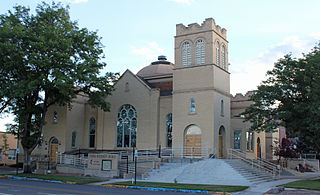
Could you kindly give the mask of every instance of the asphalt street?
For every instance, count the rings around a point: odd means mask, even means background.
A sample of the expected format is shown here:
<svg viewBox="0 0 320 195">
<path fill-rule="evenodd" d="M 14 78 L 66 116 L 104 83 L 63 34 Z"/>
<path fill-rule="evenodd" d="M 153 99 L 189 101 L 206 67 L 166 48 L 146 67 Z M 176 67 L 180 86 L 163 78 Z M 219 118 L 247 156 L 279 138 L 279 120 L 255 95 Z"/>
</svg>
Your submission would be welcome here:
<svg viewBox="0 0 320 195">
<path fill-rule="evenodd" d="M 152 194 L 158 195 L 162 194 L 171 195 L 185 195 L 191 193 L 173 192 L 167 192 L 149 191 L 132 189 L 112 188 L 99 186 L 87 185 L 76 185 L 59 183 L 55 183 L 35 181 L 17 180 L 5 178 L 0 178 L 0 195 L 60 195 L 81 195 L 103 195 L 101 194 L 110 195 L 143 195 Z"/>
</svg>

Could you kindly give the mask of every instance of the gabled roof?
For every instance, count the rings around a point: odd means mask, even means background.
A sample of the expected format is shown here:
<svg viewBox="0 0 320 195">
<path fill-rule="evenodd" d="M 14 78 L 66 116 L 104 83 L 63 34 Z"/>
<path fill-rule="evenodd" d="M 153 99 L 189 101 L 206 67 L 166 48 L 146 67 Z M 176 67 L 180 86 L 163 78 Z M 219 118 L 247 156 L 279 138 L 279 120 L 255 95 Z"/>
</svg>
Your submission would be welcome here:
<svg viewBox="0 0 320 195">
<path fill-rule="evenodd" d="M 122 76 L 118 79 L 121 80 L 124 75 L 129 74 L 131 75 L 139 81 L 143 85 L 149 90 L 153 89 L 152 88 L 150 84 L 146 81 L 133 73 L 128 69 L 121 75 Z M 118 82 L 114 85 L 116 86 Z"/>
</svg>

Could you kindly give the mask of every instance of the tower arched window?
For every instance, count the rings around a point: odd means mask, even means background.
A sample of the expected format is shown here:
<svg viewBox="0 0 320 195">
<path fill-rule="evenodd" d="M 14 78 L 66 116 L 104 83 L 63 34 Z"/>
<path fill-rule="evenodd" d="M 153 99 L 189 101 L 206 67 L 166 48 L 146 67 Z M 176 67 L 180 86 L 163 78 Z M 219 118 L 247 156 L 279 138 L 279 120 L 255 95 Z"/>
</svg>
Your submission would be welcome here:
<svg viewBox="0 0 320 195">
<path fill-rule="evenodd" d="M 189 42 L 184 42 L 182 45 L 182 66 L 190 66 L 191 64 L 191 46 Z"/>
<path fill-rule="evenodd" d="M 196 42 L 195 51 L 195 64 L 198 65 L 205 64 L 205 42 L 201 39 Z"/>
<path fill-rule="evenodd" d="M 220 46 L 219 42 L 216 42 L 216 63 L 219 67 L 220 65 Z"/>
<path fill-rule="evenodd" d="M 137 121 L 137 114 L 135 109 L 132 105 L 126 104 L 122 106 L 121 107 L 118 113 L 117 120 L 117 147 L 136 147 L 136 141 Z"/>
<path fill-rule="evenodd" d="M 222 68 L 226 69 L 226 51 L 224 50 L 226 50 L 224 45 L 222 46 L 221 55 L 221 60 Z"/>
<path fill-rule="evenodd" d="M 169 113 L 166 117 L 166 124 L 167 140 L 167 147 L 170 148 L 172 147 L 172 113 Z"/>
<path fill-rule="evenodd" d="M 96 125 L 96 121 L 94 117 L 91 117 L 89 121 L 89 148 L 94 148 L 95 146 L 95 139 Z"/>
</svg>

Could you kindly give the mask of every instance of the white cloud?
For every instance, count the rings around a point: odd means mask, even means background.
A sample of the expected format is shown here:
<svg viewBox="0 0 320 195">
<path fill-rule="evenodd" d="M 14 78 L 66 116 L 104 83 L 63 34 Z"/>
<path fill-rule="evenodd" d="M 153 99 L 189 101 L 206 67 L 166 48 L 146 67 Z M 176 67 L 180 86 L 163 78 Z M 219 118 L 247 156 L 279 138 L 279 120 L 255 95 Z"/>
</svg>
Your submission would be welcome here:
<svg viewBox="0 0 320 195">
<path fill-rule="evenodd" d="M 78 3 L 85 3 L 89 1 L 87 0 L 65 0 L 68 2 L 77 4 Z"/>
<path fill-rule="evenodd" d="M 303 53 L 307 53 L 311 51 L 311 50 L 319 39 L 320 33 L 314 33 L 306 37 L 290 36 L 283 39 L 283 41 L 271 46 L 264 51 L 260 52 L 258 56 L 252 59 L 248 59 L 245 63 L 241 63 L 237 65 L 230 66 L 231 78 L 231 94 L 241 93 L 245 93 L 250 90 L 254 90 L 261 82 L 266 79 L 265 75 L 268 70 L 272 70 L 274 63 L 280 58 L 289 53 L 291 53 L 293 57 L 299 58 L 303 56 Z M 237 63 L 236 61 L 231 64 Z"/>
<path fill-rule="evenodd" d="M 144 62 L 142 66 L 137 67 L 132 71 L 135 72 L 139 70 L 147 64 L 150 64 L 150 62 L 155 61 L 156 61 L 158 56 L 163 54 L 164 52 L 165 51 L 161 48 L 160 47 L 157 42 L 149 42 L 147 45 L 140 48 L 138 48 L 135 46 L 131 46 L 131 52 L 136 55 L 141 56 Z"/>
<path fill-rule="evenodd" d="M 5 114 L 1 114 L 0 117 L 0 132 L 2 132 L 6 131 L 6 126 L 4 125 L 11 123 L 13 123 L 13 117 L 14 119 L 13 115 L 9 114 L 3 115 Z"/>
<path fill-rule="evenodd" d="M 180 3 L 190 5 L 195 1 L 193 0 L 169 0 L 177 3 Z"/>
</svg>

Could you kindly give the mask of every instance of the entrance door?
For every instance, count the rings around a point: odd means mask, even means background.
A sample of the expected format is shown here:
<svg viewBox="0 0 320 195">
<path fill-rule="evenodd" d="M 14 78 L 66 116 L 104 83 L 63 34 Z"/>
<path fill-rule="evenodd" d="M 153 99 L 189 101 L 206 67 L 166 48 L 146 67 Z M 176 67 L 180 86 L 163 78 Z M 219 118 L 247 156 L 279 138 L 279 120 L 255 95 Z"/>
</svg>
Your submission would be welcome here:
<svg viewBox="0 0 320 195">
<path fill-rule="evenodd" d="M 55 138 L 53 138 L 50 143 L 50 162 L 56 162 L 56 155 L 58 151 L 58 140 Z"/>
<path fill-rule="evenodd" d="M 219 129 L 219 158 L 223 158 L 224 156 L 224 141 L 225 133 L 225 129 L 222 125 Z"/>
<path fill-rule="evenodd" d="M 223 158 L 223 136 L 219 136 L 219 158 Z"/>
<path fill-rule="evenodd" d="M 257 138 L 257 157 L 260 158 L 261 158 L 261 147 L 260 138 Z"/>
<path fill-rule="evenodd" d="M 185 146 L 186 150 L 186 155 L 189 156 L 200 156 L 201 154 L 201 135 L 186 135 L 186 142 Z"/>
<path fill-rule="evenodd" d="M 184 155 L 187 156 L 191 157 L 194 156 L 201 156 L 201 131 L 199 127 L 195 125 L 190 125 L 185 131 L 185 138 Z"/>
</svg>

